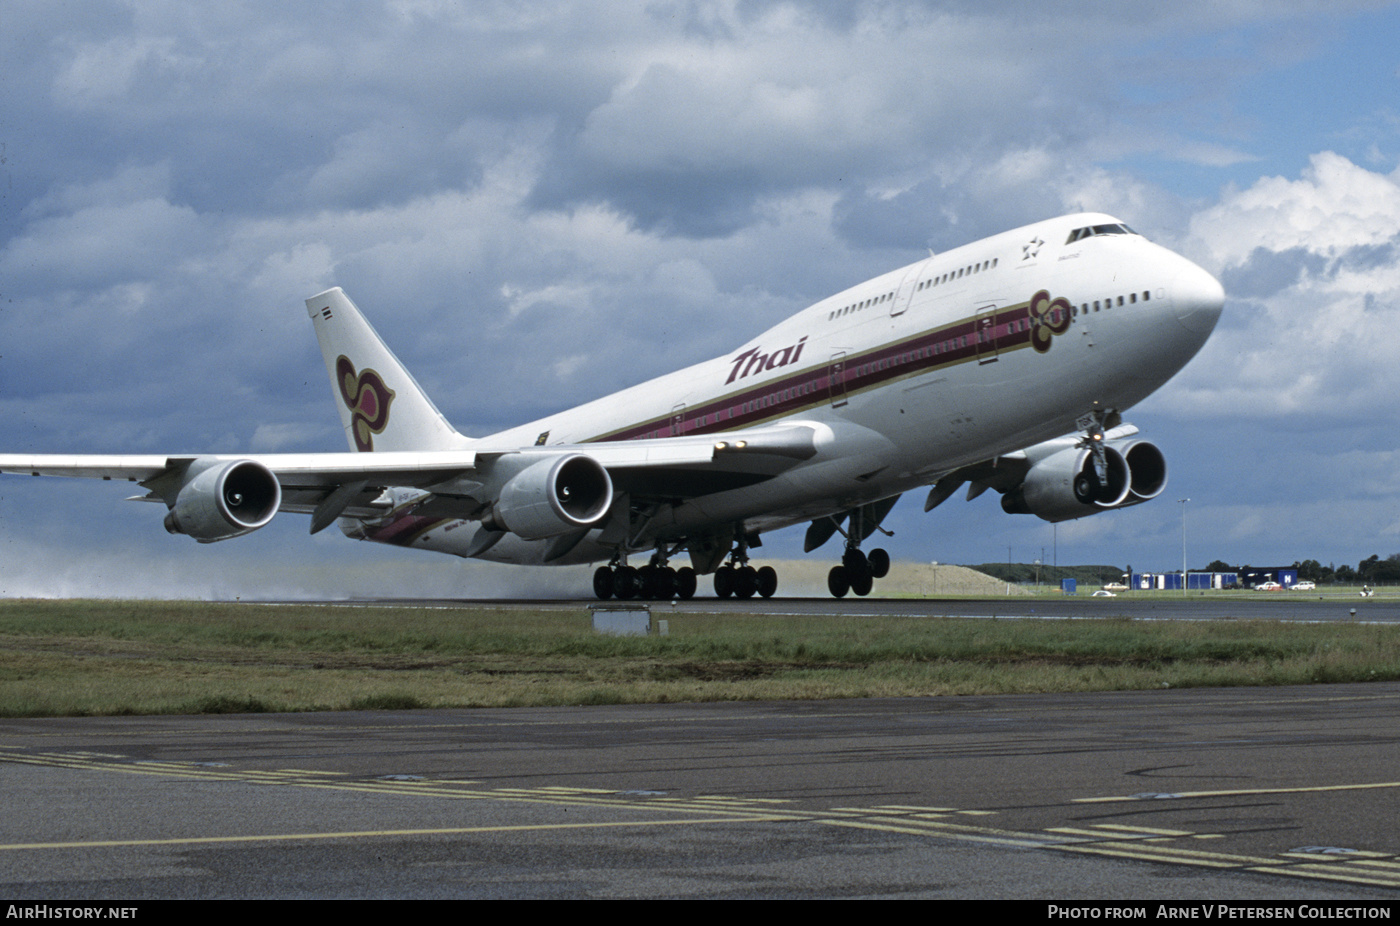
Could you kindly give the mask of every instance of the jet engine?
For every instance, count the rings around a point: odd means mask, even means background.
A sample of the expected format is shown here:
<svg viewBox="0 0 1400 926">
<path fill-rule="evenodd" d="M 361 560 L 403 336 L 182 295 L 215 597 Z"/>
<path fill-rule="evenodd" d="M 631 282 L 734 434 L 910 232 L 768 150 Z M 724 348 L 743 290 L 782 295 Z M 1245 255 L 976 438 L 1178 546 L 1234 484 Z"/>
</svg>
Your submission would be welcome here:
<svg viewBox="0 0 1400 926">
<path fill-rule="evenodd" d="M 243 535 L 266 525 L 277 512 L 281 501 L 280 485 L 275 475 L 265 466 L 252 460 L 217 461 L 195 460 L 186 471 L 185 479 L 165 519 L 165 527 L 171 534 L 185 534 L 204 544 Z"/>
<path fill-rule="evenodd" d="M 1128 440 L 1113 445 L 1123 454 L 1131 473 L 1129 485 L 1130 498 L 1126 504 L 1136 504 L 1157 497 L 1166 488 L 1167 468 L 1164 456 L 1156 445 L 1144 440 Z"/>
<path fill-rule="evenodd" d="M 506 482 L 482 524 L 490 530 L 509 531 L 528 540 L 544 539 L 595 526 L 605 518 L 612 504 L 613 494 L 612 482 L 605 468 L 591 457 L 581 454 L 565 454 L 540 460 L 529 465 Z"/>
<path fill-rule="evenodd" d="M 1106 441 L 1104 448 L 1107 478 L 1100 480 L 1092 453 L 1089 448 L 1073 447 L 1061 450 L 1034 463 L 1020 484 L 1002 495 L 1002 508 L 1008 513 L 1033 514 L 1047 521 L 1058 522 L 1141 503 L 1157 496 L 1166 486 L 1166 465 L 1164 456 L 1154 444 L 1142 440 Z"/>
</svg>

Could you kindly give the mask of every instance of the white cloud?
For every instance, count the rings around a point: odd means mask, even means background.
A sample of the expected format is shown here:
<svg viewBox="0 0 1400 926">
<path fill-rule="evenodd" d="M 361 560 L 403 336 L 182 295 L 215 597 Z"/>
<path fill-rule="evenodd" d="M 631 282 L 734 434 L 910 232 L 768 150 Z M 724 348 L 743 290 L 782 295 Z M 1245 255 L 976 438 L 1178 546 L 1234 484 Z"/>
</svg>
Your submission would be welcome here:
<svg viewBox="0 0 1400 926">
<path fill-rule="evenodd" d="M 148 198 L 111 206 L 91 206 L 64 216 L 33 222 L 22 236 L 9 240 L 0 256 L 0 274 L 22 285 L 41 282 L 51 285 L 83 287 L 150 277 L 189 254 L 189 245 L 205 235 L 202 223 L 194 211 L 158 198 Z"/>
<path fill-rule="evenodd" d="M 1189 226 L 1199 246 L 1219 268 L 1229 297 L 1225 323 L 1187 373 L 1169 388 L 1171 406 L 1188 415 L 1228 418 L 1244 414 L 1266 418 L 1322 417 L 1331 422 L 1364 420 L 1400 426 L 1400 415 L 1377 405 L 1377 398 L 1400 390 L 1400 370 L 1393 361 L 1400 353 L 1400 273 L 1394 257 L 1400 253 L 1400 189 L 1396 176 L 1370 172 L 1331 152 L 1316 154 L 1298 180 L 1268 177 L 1241 191 L 1228 191 L 1219 203 L 1194 215 Z"/>
<path fill-rule="evenodd" d="M 1246 190 L 1226 193 L 1221 202 L 1192 218 L 1191 232 L 1208 246 L 1212 258 L 1221 266 L 1239 265 L 1258 248 L 1276 252 L 1296 248 L 1335 257 L 1347 249 L 1392 241 L 1400 231 L 1400 174 L 1385 175 L 1369 171 L 1333 152 L 1315 153 L 1298 181 L 1277 177 L 1263 178 Z"/>
<path fill-rule="evenodd" d="M 178 42 L 171 36 L 125 35 L 98 43 L 83 43 L 74 48 L 54 82 L 55 97 L 59 102 L 81 108 L 97 108 L 129 94 L 144 74 L 150 74 L 159 78 L 177 78 L 194 70 L 199 65 L 195 59 L 178 51 Z"/>
</svg>

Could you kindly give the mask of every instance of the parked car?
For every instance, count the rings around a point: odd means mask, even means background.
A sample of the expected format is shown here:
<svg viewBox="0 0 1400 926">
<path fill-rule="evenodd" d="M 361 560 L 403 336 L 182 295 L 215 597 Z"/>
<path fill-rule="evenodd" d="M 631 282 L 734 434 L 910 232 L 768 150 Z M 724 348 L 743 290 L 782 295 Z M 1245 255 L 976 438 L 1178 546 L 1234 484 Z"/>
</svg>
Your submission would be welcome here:
<svg viewBox="0 0 1400 926">
<path fill-rule="evenodd" d="M 1294 584 L 1291 588 L 1294 590 L 1315 590 L 1316 586 L 1315 582 L 1306 580 L 1304 580 Z"/>
<path fill-rule="evenodd" d="M 1283 586 L 1277 582 L 1271 581 L 1266 581 L 1255 586 L 1255 590 L 1271 591 L 1282 590 Z"/>
</svg>

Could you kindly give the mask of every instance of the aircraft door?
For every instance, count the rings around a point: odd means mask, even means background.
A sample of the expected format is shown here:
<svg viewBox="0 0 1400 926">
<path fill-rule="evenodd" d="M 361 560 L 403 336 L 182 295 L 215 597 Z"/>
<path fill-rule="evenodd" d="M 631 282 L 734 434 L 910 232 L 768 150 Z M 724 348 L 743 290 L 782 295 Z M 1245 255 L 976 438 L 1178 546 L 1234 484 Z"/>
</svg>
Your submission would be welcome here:
<svg viewBox="0 0 1400 926">
<path fill-rule="evenodd" d="M 979 307 L 975 321 L 974 339 L 976 346 L 978 364 L 984 364 L 994 362 L 998 359 L 998 319 L 995 305 Z"/>
<path fill-rule="evenodd" d="M 671 416 L 670 432 L 671 436 L 682 436 L 684 427 L 685 407 L 685 403 L 674 406 Z"/>
<path fill-rule="evenodd" d="M 832 408 L 842 407 L 847 404 L 847 400 L 844 371 L 846 355 L 844 351 L 839 351 L 833 354 L 829 363 L 828 380 L 830 399 Z"/>
<path fill-rule="evenodd" d="M 890 316 L 897 316 L 903 314 L 912 303 L 914 293 L 918 291 L 918 284 L 922 277 L 922 270 L 928 261 L 926 260 L 910 267 L 902 279 L 894 299 L 890 302 Z"/>
</svg>

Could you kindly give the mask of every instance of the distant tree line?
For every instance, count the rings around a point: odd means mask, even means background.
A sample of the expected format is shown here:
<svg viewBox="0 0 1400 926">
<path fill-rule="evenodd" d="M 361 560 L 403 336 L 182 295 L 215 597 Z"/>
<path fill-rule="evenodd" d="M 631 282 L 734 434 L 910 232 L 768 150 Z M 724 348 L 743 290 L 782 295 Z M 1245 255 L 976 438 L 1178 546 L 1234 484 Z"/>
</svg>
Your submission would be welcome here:
<svg viewBox="0 0 1400 926">
<path fill-rule="evenodd" d="M 1295 561 L 1291 566 L 1298 571 L 1298 579 L 1312 581 L 1320 584 L 1365 585 L 1400 584 L 1400 553 L 1395 553 L 1383 559 L 1375 554 L 1362 561 L 1354 568 L 1346 564 L 1339 566 L 1332 564 L 1324 565 L 1313 559 Z M 1246 573 L 1252 570 L 1250 566 L 1234 567 L 1216 559 L 1205 568 L 1206 572 L 1235 572 Z"/>
<path fill-rule="evenodd" d="M 1384 559 L 1375 554 L 1360 562 L 1355 569 L 1346 564 L 1334 567 L 1330 564 L 1325 566 L 1314 560 L 1307 560 L 1293 564 L 1299 569 L 1299 577 L 1326 584 L 1400 584 L 1400 553 L 1394 553 Z"/>
<path fill-rule="evenodd" d="M 1109 565 L 1055 566 L 1046 564 L 1024 563 L 985 563 L 967 567 L 1003 581 L 1015 584 L 1032 584 L 1038 581 L 1043 585 L 1059 586 L 1063 578 L 1074 578 L 1078 584 L 1096 586 L 1120 580 L 1125 572 L 1121 567 Z"/>
<path fill-rule="evenodd" d="M 1059 585 L 1063 578 L 1074 578 L 1082 585 L 1100 585 L 1118 581 L 1133 569 L 1109 565 L 1054 566 L 1031 563 L 985 563 L 968 567 L 1004 581 L 1019 584 Z M 1353 585 L 1400 585 L 1400 552 L 1382 559 L 1379 555 L 1372 555 L 1354 568 L 1346 564 L 1340 566 L 1324 565 L 1313 559 L 1294 562 L 1291 567 L 1297 570 L 1299 579 L 1324 584 Z M 1204 572 L 1237 573 L 1244 577 L 1255 571 L 1251 565 L 1235 566 L 1216 559 L 1204 567 Z"/>
</svg>

